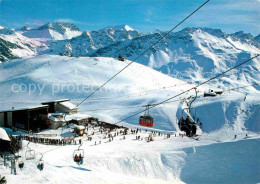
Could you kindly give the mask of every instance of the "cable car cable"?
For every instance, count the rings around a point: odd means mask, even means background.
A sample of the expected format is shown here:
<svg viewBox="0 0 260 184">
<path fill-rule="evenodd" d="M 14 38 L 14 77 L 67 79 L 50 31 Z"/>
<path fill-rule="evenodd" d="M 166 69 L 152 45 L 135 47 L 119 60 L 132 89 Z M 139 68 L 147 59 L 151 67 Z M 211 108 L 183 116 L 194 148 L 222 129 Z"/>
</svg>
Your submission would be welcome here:
<svg viewBox="0 0 260 184">
<path fill-rule="evenodd" d="M 252 57 L 249 59 L 229 69 L 219 74 L 214 77 L 211 78 L 199 84 L 198 85 L 187 90 L 174 96 L 163 101 L 159 103 L 154 105 L 154 106 L 149 107 L 149 109 L 153 108 L 161 104 L 163 104 L 168 101 L 177 97 L 192 90 L 201 86 L 209 82 L 210 81 L 211 81 L 222 76 L 228 72 L 248 62 L 258 57 L 260 54 L 255 55 L 257 56 Z M 113 124 L 117 124 L 122 122 L 130 118 L 142 113 L 146 111 L 147 110 L 143 110 L 141 111 L 136 113 Z"/>
<path fill-rule="evenodd" d="M 143 105 L 130 106 L 120 107 L 105 108 L 99 109 L 88 109 L 77 111 L 79 112 L 83 112 L 90 111 L 88 112 L 103 111 L 115 110 L 128 109 L 142 107 L 143 107 L 148 104 L 145 104 Z M 223 92 L 233 91 L 237 89 L 245 88 L 251 86 L 258 86 L 258 84 L 251 84 L 253 85 L 249 85 L 233 88 L 227 90 L 223 90 Z M 164 104 L 169 103 L 177 102 L 178 101 L 182 101 L 188 98 L 182 98 L 177 100 L 165 102 Z M 203 97 L 205 95 L 203 94 L 199 95 L 198 94 L 197 98 Z M 154 104 L 149 104 L 152 105 L 156 105 Z"/>
<path fill-rule="evenodd" d="M 210 1 L 211 0 L 208 0 L 205 2 L 195 10 L 191 13 L 179 23 L 169 31 L 165 34 L 158 40 L 145 50 L 140 54 L 132 61 L 119 71 L 104 83 L 89 95 L 78 104 L 77 104 L 76 108 L 77 107 L 80 105 L 93 95 L 100 89 L 108 83 L 114 78 L 127 68 L 135 61 L 139 58 L 150 49 L 158 43 L 167 36 L 174 30 L 178 27 L 189 18 L 200 9 Z"/>
</svg>

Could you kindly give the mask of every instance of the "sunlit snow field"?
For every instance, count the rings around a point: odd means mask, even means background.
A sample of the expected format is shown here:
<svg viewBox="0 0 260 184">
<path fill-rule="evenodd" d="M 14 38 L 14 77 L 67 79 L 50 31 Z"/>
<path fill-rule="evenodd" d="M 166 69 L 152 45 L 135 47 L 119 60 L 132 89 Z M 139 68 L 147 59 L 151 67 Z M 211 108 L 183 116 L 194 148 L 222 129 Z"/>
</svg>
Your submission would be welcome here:
<svg viewBox="0 0 260 184">
<path fill-rule="evenodd" d="M 95 135 L 93 141 L 85 141 L 82 147 L 85 152 L 84 165 L 78 166 L 72 159 L 73 151 L 78 148 L 78 145 L 60 147 L 37 144 L 30 144 L 31 149 L 35 149 L 37 157 L 32 161 L 25 161 L 25 166 L 23 170 L 17 170 L 18 176 L 10 175 L 10 170 L 0 164 L 0 170 L 10 183 L 259 183 L 259 133 L 260 129 L 259 122 L 260 106 L 259 91 L 252 86 L 240 91 L 225 91 L 222 95 L 212 98 L 204 98 L 203 93 L 209 89 L 223 86 L 214 86 L 206 85 L 198 88 L 198 97 L 192 106 L 196 108 L 196 114 L 203 124 L 202 130 L 205 132 L 199 137 L 199 141 L 185 137 L 178 137 L 179 130 L 175 120 L 181 117 L 182 109 L 185 105 L 185 98 L 196 95 L 194 90 L 172 99 L 173 102 L 158 106 L 150 111 L 156 122 L 153 130 L 178 135 L 166 140 L 164 136 L 157 136 L 153 142 L 139 141 L 135 140 L 135 135 L 127 135 L 124 141 L 121 136 L 115 138 L 111 143 L 106 139 L 102 139 L 102 144 L 95 146 L 95 142 L 100 140 L 99 134 Z M 0 109 L 6 109 L 33 106 L 45 101 L 69 98 L 74 105 L 80 103 L 91 91 L 84 92 L 75 90 L 71 92 L 68 87 L 76 84 L 80 87 L 86 85 L 88 89 L 95 89 L 121 69 L 126 66 L 126 63 L 110 58 L 76 58 L 45 55 L 30 58 L 14 60 L 11 62 L 0 65 Z M 180 93 L 196 85 L 175 79 L 145 66 L 133 62 L 128 70 L 124 71 L 105 88 L 79 106 L 79 112 L 93 116 L 110 123 L 115 123 L 130 115 L 143 110 L 141 106 L 150 103 L 157 103 Z M 138 115 L 118 124 L 133 128 L 138 128 Z M 39 171 L 36 167 L 40 156 L 45 151 L 44 157 L 45 167 L 43 171 Z M 49 130 L 53 133 L 69 132 L 69 129 L 59 129 L 55 131 Z M 36 86 L 35 91 L 29 91 L 29 85 Z M 248 81 L 240 81 L 241 86 L 248 85 Z M 149 135 L 143 131 L 140 135 L 144 138 Z M 227 90 L 238 86 L 235 85 L 225 89 Z M 25 149 L 19 154 L 24 155 Z M 19 86 L 25 87 L 20 91 Z M 234 141 L 234 135 L 238 136 Z M 66 86 L 61 90 L 61 86 Z M 245 92 L 247 96 L 245 101 Z M 27 141 L 22 144 L 26 145 Z"/>
</svg>

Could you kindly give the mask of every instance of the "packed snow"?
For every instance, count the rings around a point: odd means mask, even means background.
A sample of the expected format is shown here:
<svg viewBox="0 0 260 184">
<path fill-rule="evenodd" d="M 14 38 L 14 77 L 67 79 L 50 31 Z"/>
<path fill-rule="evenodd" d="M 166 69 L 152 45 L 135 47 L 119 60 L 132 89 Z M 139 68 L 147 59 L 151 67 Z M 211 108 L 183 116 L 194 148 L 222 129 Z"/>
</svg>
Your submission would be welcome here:
<svg viewBox="0 0 260 184">
<path fill-rule="evenodd" d="M 137 134 L 119 135 L 114 137 L 112 141 L 104 135 L 106 134 L 101 135 L 97 128 L 89 128 L 88 133 L 96 132 L 90 141 L 85 137 L 81 137 L 83 144 L 79 149 L 84 150 L 84 161 L 82 165 L 79 165 L 73 161 L 74 150 L 78 150 L 79 144 L 75 145 L 57 146 L 30 143 L 30 149 L 36 150 L 36 158 L 33 160 L 23 160 L 25 165 L 23 169 L 17 169 L 17 175 L 9 175 L 10 169 L 0 166 L 1 173 L 6 177 L 8 182 L 13 183 L 75 183 L 79 182 L 90 183 L 189 183 L 219 183 L 220 180 L 224 183 L 256 183 L 260 181 L 257 172 L 259 165 L 258 158 L 260 155 L 258 148 L 259 142 L 259 135 L 249 134 L 248 139 L 244 134 L 238 135 L 237 139 L 233 141 L 233 136 L 222 136 L 218 140 L 208 134 L 201 135 L 199 141 L 185 137 L 173 136 L 167 139 L 163 136 L 155 136 L 153 142 L 147 142 L 146 139 L 150 133 L 142 132 Z M 41 157 L 43 153 L 44 171 L 39 171 L 36 167 Z M 28 141 L 24 140 L 22 143 L 23 149 L 18 153 L 24 158 Z M 71 130 L 64 128 L 51 133 L 62 133 L 67 136 Z M 136 140 L 136 136 L 141 136 L 141 140 Z M 236 171 L 229 172 L 235 167 Z M 76 138 L 77 142 L 80 139 Z"/>
<path fill-rule="evenodd" d="M 118 124 L 134 129 L 139 128 L 143 131 L 136 134 L 119 135 L 114 137 L 112 141 L 107 136 L 105 132 L 101 133 L 99 127 L 88 127 L 87 134 L 92 137 L 91 141 L 86 137 L 75 137 L 76 140 L 82 139 L 83 144 L 80 148 L 84 150 L 84 164 L 79 165 L 73 161 L 73 152 L 78 149 L 80 144 L 60 146 L 30 143 L 29 147 L 36 151 L 36 160 L 24 160 L 25 165 L 22 170 L 17 169 L 17 176 L 10 175 L 10 169 L 0 165 L 1 175 L 6 176 L 8 182 L 13 183 L 139 183 L 241 183 L 259 183 L 260 179 L 256 173 L 260 164 L 258 159 L 254 160 L 255 165 L 249 165 L 253 162 L 252 158 L 260 157 L 258 149 L 260 135 L 259 120 L 260 109 L 259 88 L 252 86 L 235 90 L 231 89 L 238 87 L 237 83 L 230 83 L 229 88 L 215 83 L 211 85 L 205 85 L 198 88 L 198 96 L 192 104 L 191 115 L 195 115 L 202 123 L 202 135 L 193 139 L 181 135 L 177 123 L 177 118 L 188 115 L 183 111 L 195 96 L 195 90 L 191 91 L 171 100 L 171 102 L 156 107 L 150 110 L 150 114 L 155 118 L 155 126 L 150 129 L 138 126 L 138 115 L 130 118 Z M 42 102 L 67 98 L 71 99 L 72 104 L 78 104 L 93 91 L 130 62 L 129 60 L 122 62 L 112 58 L 98 57 L 94 58 L 86 57 L 72 57 L 49 55 L 42 55 L 33 58 L 19 59 L 0 65 L 0 109 L 6 109 L 38 105 Z M 79 106 L 78 113 L 98 118 L 102 121 L 108 122 L 113 124 L 137 112 L 144 110 L 143 105 L 157 103 L 176 95 L 195 86 L 182 80 L 176 79 L 137 63 L 133 63 L 105 87 Z M 74 137 L 73 126 L 53 130 L 44 130 L 39 134 L 54 135 L 50 139 L 70 137 Z M 223 90 L 223 94 L 212 97 L 203 97 L 204 92 L 210 89 Z M 45 166 L 42 172 L 36 167 L 41 157 L 42 152 Z M 28 141 L 22 140 L 23 149 L 19 152 L 21 156 L 25 156 Z M 153 141 L 147 142 L 151 131 L 157 131 Z M 235 167 L 231 164 L 238 162 L 240 169 L 235 172 L 229 172 Z M 245 79 L 241 78 L 240 85 L 249 84 Z M 212 158 L 220 168 L 212 167 Z M 20 135 L 20 132 L 13 132 L 7 129 L 10 134 Z M 221 175 L 226 176 L 226 180 L 221 179 Z M 167 138 L 166 134 L 171 134 L 171 138 Z M 217 160 L 222 162 L 219 166 Z M 257 78 L 257 74 L 251 77 Z M 163 135 L 158 135 L 159 131 Z M 140 135 L 140 139 L 135 138 Z M 233 151 L 228 151 L 230 147 Z M 211 174 L 207 175 L 206 171 Z"/>
</svg>

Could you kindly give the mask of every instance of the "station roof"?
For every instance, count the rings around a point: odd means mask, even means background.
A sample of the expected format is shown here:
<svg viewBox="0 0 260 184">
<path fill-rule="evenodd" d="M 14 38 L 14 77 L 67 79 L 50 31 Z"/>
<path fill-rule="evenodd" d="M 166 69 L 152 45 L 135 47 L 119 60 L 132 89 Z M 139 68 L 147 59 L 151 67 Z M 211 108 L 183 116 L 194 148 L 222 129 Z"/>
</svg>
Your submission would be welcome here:
<svg viewBox="0 0 260 184">
<path fill-rule="evenodd" d="M 78 109 L 78 107 L 70 102 L 69 101 L 65 101 L 60 103 L 59 104 L 70 110 L 77 109 Z"/>
<path fill-rule="evenodd" d="M 29 107 L 19 108 L 15 109 L 17 108 L 14 109 L 0 110 L 0 114 L 2 112 L 10 112 L 19 111 L 26 110 L 31 111 L 32 110 L 44 108 L 48 108 L 50 106 L 46 105 L 40 105 L 38 106 L 33 106 Z"/>
<path fill-rule="evenodd" d="M 40 103 L 42 104 L 47 104 L 61 102 L 70 101 L 70 99 L 58 99 L 60 100 L 56 100 L 45 102 Z"/>
</svg>

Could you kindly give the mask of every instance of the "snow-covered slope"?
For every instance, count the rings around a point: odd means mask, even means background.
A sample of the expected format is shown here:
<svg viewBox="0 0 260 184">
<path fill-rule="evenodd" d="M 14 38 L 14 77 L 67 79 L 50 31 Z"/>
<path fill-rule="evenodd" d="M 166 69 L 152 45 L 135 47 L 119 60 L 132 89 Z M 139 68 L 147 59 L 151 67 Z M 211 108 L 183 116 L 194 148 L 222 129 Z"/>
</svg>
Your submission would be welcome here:
<svg viewBox="0 0 260 184">
<path fill-rule="evenodd" d="M 61 56 L 44 55 L 28 59 L 20 59 L 0 66 L 0 71 L 2 75 L 0 77 L 0 109 L 7 109 L 14 107 L 33 105 L 37 105 L 44 101 L 54 100 L 68 98 L 72 99 L 73 103 L 77 104 L 89 94 L 122 68 L 126 66 L 126 63 L 110 58 L 93 58 L 83 57 L 77 58 Z M 178 79 L 173 78 L 138 63 L 133 63 L 129 68 L 113 80 L 104 88 L 80 106 L 80 111 L 83 111 L 92 116 L 97 117 L 104 121 L 114 123 L 134 113 L 144 109 L 142 106 L 149 103 L 156 103 L 166 99 L 194 86 Z M 239 92 L 227 91 L 222 95 L 212 98 L 199 97 L 193 104 L 198 107 L 197 112 L 197 116 L 204 124 L 203 130 L 208 131 L 215 131 L 223 128 L 227 125 L 235 131 L 237 128 L 242 131 L 248 130 L 258 132 L 260 131 L 257 121 L 259 112 L 259 90 L 255 87 L 251 86 L 240 90 Z M 182 95 L 168 103 L 157 107 L 151 110 L 151 114 L 156 120 L 155 129 L 171 131 L 178 130 L 176 119 L 181 117 L 184 99 L 195 95 L 194 91 Z M 138 125 L 138 115 L 125 121 L 131 125 Z M 199 96 L 212 87 L 218 87 L 218 85 L 212 86 L 203 86 L 199 88 Z M 229 88 L 238 87 L 235 83 L 229 85 Z M 247 100 L 242 102 L 246 93 L 248 93 Z M 241 85 L 246 84 L 241 78 Z M 205 109 L 210 109 L 210 114 Z M 192 111 L 192 115 L 196 114 Z"/>
<path fill-rule="evenodd" d="M 11 175 L 9 169 L 0 164 L 0 174 L 6 176 L 8 182 L 13 183 L 112 183 L 213 183 L 258 183 L 259 179 L 257 171 L 259 163 L 258 159 L 259 155 L 259 132 L 260 92 L 252 86 L 238 91 L 226 91 L 221 95 L 211 98 L 202 97 L 203 92 L 215 86 L 206 86 L 198 87 L 199 97 L 193 102 L 191 115 L 195 115 L 194 108 L 195 106 L 197 116 L 203 124 L 202 129 L 205 133 L 199 137 L 199 141 L 187 137 L 181 138 L 178 134 L 178 127 L 175 120 L 182 115 L 182 109 L 190 96 L 194 96 L 194 91 L 186 93 L 166 104 L 158 106 L 150 111 L 151 115 L 155 118 L 155 125 L 153 129 L 165 133 L 177 134 L 168 139 L 163 136 L 156 136 L 152 142 L 145 141 L 150 132 L 143 131 L 137 134 L 141 136 L 142 140 L 136 140 L 136 134 L 128 134 L 123 140 L 123 135 L 118 135 L 111 141 L 99 132 L 99 127 L 88 129 L 88 135 L 92 135 L 92 141 L 87 141 L 87 137 L 79 137 L 75 140 L 82 139 L 83 143 L 81 147 L 84 151 L 84 163 L 79 166 L 73 161 L 73 151 L 77 149 L 79 145 L 73 145 L 59 146 L 30 143 L 30 148 L 36 151 L 36 158 L 32 160 L 24 160 L 27 141 L 22 141 L 22 148 L 20 152 L 25 164 L 22 170 L 17 169 L 18 175 Z M 123 62 L 110 58 L 98 57 L 94 58 L 84 57 L 72 57 L 48 55 L 42 55 L 31 58 L 14 60 L 0 65 L 0 109 L 7 109 L 40 104 L 40 102 L 65 98 L 70 98 L 72 103 L 76 104 L 125 66 L 129 61 Z M 114 79 L 94 96 L 79 106 L 80 113 L 84 113 L 108 122 L 113 123 L 143 109 L 142 105 L 159 102 L 194 86 L 183 81 L 171 77 L 138 63 L 133 63 L 129 68 Z M 57 134 L 61 137 L 72 134 L 69 128 L 64 127 L 57 130 L 46 130 L 41 133 L 48 134 Z M 138 115 L 121 123 L 127 127 L 138 128 Z M 43 171 L 39 171 L 36 167 L 40 159 L 42 153 L 45 166 Z M 20 132 L 12 132 L 12 134 L 20 135 Z M 237 86 L 231 83 L 230 88 Z M 235 140 L 233 135 L 237 135 Z"/>
<path fill-rule="evenodd" d="M 87 31 L 83 32 L 80 36 L 73 38 L 69 40 L 56 41 L 51 43 L 50 46 L 50 53 L 55 54 L 65 55 L 72 56 L 88 56 L 90 55 L 98 49 L 101 48 L 105 47 L 109 45 L 118 41 L 121 41 L 130 40 L 134 38 L 140 37 L 141 35 L 140 33 L 127 25 L 120 25 L 122 26 L 108 27 L 107 27 L 98 31 Z"/>
<path fill-rule="evenodd" d="M 33 38 L 39 41 L 42 41 L 48 43 L 52 40 L 59 40 L 70 39 L 81 34 L 80 30 L 73 24 L 71 23 L 66 23 L 57 22 L 53 23 L 48 23 L 44 25 L 34 29 L 30 29 L 23 31 L 23 35 L 29 38 Z"/>
</svg>

